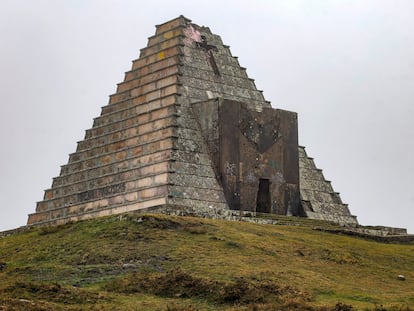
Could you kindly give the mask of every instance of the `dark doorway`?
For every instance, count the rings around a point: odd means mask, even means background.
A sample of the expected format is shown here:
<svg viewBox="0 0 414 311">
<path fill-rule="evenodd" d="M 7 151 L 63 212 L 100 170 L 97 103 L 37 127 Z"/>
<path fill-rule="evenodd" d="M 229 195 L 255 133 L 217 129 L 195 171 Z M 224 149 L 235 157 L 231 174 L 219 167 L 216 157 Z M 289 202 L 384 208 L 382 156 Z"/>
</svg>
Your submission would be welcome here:
<svg viewBox="0 0 414 311">
<path fill-rule="evenodd" d="M 260 179 L 259 182 L 259 187 L 257 195 L 256 206 L 256 210 L 257 212 L 266 213 L 270 213 L 271 211 L 271 203 L 270 188 L 270 184 L 269 179 Z"/>
</svg>

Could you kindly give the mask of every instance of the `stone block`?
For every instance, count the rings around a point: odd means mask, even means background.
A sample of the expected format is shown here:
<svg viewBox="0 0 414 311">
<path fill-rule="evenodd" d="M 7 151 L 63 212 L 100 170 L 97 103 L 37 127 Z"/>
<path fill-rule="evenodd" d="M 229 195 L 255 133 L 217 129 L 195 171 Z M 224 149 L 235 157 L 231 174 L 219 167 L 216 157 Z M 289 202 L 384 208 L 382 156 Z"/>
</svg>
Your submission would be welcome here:
<svg viewBox="0 0 414 311">
<path fill-rule="evenodd" d="M 164 88 L 171 85 L 176 84 L 179 82 L 178 75 L 172 75 L 167 77 L 166 77 L 162 79 L 157 80 L 155 86 L 157 88 Z"/>
<path fill-rule="evenodd" d="M 176 61 L 173 62 L 167 60 L 161 61 L 155 64 L 159 64 L 159 66 L 153 68 L 158 70 L 154 72 L 149 72 L 145 75 L 144 75 L 139 78 L 132 79 L 128 81 L 122 83 L 118 85 L 117 93 L 120 93 L 135 89 L 148 84 L 152 83 L 157 82 L 165 78 L 175 77 L 175 81 L 171 82 L 171 79 L 169 83 L 163 82 L 164 86 L 167 85 L 172 84 L 177 82 L 177 75 L 179 72 L 179 68 Z M 162 85 L 158 85 L 158 87 L 162 87 Z M 122 110 L 119 107 L 118 110 Z M 140 94 L 145 93 L 144 91 Z M 175 58 L 172 59 L 175 60 Z"/>
<path fill-rule="evenodd" d="M 178 173 L 172 174 L 171 173 L 170 179 L 170 183 L 174 185 L 185 187 L 192 187 L 196 185 L 201 188 L 222 191 L 222 188 L 215 177 L 205 177 L 201 178 L 197 176 L 191 175 L 183 174 L 176 172 Z"/>
<path fill-rule="evenodd" d="M 141 155 L 143 151 L 143 146 L 137 146 L 137 147 L 130 149 L 129 152 L 131 157 L 136 157 Z"/>
<path fill-rule="evenodd" d="M 100 159 L 101 165 L 105 165 L 109 164 L 113 162 L 113 156 L 111 153 L 110 155 L 106 155 L 100 158 L 102 159 Z"/>
<path fill-rule="evenodd" d="M 205 152 L 207 151 L 204 146 L 204 141 L 203 141 L 200 139 L 196 140 L 192 139 L 184 139 L 180 137 L 179 136 L 177 143 L 178 148 L 181 150 L 188 152 Z M 197 139 L 197 137 L 195 137 L 193 138 Z"/>
<path fill-rule="evenodd" d="M 197 200 L 201 201 L 216 202 L 225 202 L 224 194 L 222 189 L 218 190 L 207 188 L 203 188 L 203 180 L 199 178 L 199 182 L 195 185 L 191 186 L 182 186 L 174 185 L 170 186 L 169 191 L 170 195 L 174 197 L 181 198 Z"/>
<path fill-rule="evenodd" d="M 127 152 L 126 151 L 123 151 L 115 153 L 114 157 L 116 161 L 121 161 L 125 160 L 127 156 Z"/>
<path fill-rule="evenodd" d="M 210 165 L 211 163 L 210 156 L 206 153 L 194 152 L 190 152 L 182 150 L 174 150 L 172 153 L 172 158 L 176 161 L 182 162 L 189 163 L 204 165 Z"/>
<path fill-rule="evenodd" d="M 124 195 L 119 195 L 112 197 L 108 198 L 108 204 L 111 205 L 115 205 L 122 204 L 124 201 Z"/>
<path fill-rule="evenodd" d="M 168 160 L 170 160 L 171 156 L 171 151 L 167 149 L 168 150 L 164 150 L 157 152 L 156 152 L 132 159 L 129 161 L 132 168 L 137 168 L 154 163 L 161 162 Z"/>
<path fill-rule="evenodd" d="M 160 51 L 179 45 L 182 45 L 180 37 L 173 37 L 170 39 L 168 39 L 157 44 L 152 46 L 147 47 L 141 50 L 140 54 L 140 58 L 141 58 L 154 54 L 158 53 Z"/>
<path fill-rule="evenodd" d="M 127 72 L 125 77 L 125 81 L 131 80 L 139 78 L 143 78 L 151 74 L 173 66 L 178 67 L 176 66 L 180 64 L 180 57 L 178 54 L 177 56 L 173 56 L 159 61 L 144 67 L 141 67 L 131 71 Z"/>
<path fill-rule="evenodd" d="M 167 203 L 168 204 L 182 206 L 188 208 L 193 209 L 194 214 L 202 216 L 198 214 L 204 213 L 205 217 L 210 217 L 214 218 L 214 216 L 218 210 L 229 210 L 228 205 L 224 202 L 216 202 L 202 201 L 190 199 L 179 197 L 169 197 Z"/>
<path fill-rule="evenodd" d="M 37 203 L 36 206 L 36 212 L 43 212 L 47 210 L 48 208 L 47 202 L 43 201 L 41 201 Z"/>
<path fill-rule="evenodd" d="M 147 175 L 154 175 L 160 173 L 164 173 L 168 172 L 168 168 L 169 168 L 167 160 L 166 162 L 159 163 L 142 167 L 136 170 L 135 176 L 139 176 L 139 177 Z"/>
<path fill-rule="evenodd" d="M 143 178 L 136 181 L 136 187 L 139 188 L 149 187 L 153 185 L 154 185 L 154 177 L 152 176 L 144 178 Z"/>
<path fill-rule="evenodd" d="M 181 27 L 178 27 L 178 28 L 167 31 L 161 35 L 157 35 L 149 38 L 148 42 L 148 46 L 151 46 L 170 39 L 174 37 L 180 36 L 182 35 L 182 31 Z"/>
<path fill-rule="evenodd" d="M 167 186 L 165 185 L 166 186 L 161 186 L 145 189 L 138 192 L 139 196 L 139 198 L 145 200 L 161 196 L 166 196 L 168 192 L 167 190 Z"/>
<path fill-rule="evenodd" d="M 215 177 L 215 174 L 211 165 L 203 165 L 192 163 L 188 163 L 176 161 L 171 163 L 171 170 L 181 173 L 187 174 L 190 175 L 196 175 L 200 177 Z"/>
<path fill-rule="evenodd" d="M 141 58 L 133 62 L 133 67 L 132 69 L 134 70 L 138 68 L 146 66 L 169 57 L 175 56 L 181 54 L 181 52 L 180 47 L 176 46 L 172 46 L 174 47 L 168 48 L 155 54 L 152 54 L 143 58 Z"/>
<path fill-rule="evenodd" d="M 137 192 L 131 192 L 133 193 L 129 193 L 125 194 L 125 201 L 128 202 L 133 202 L 137 201 L 138 197 L 138 196 Z"/>
<path fill-rule="evenodd" d="M 184 23 L 184 20 L 181 15 L 180 17 L 159 25 L 156 25 L 156 35 L 160 35 L 161 34 L 165 35 L 166 32 L 173 30 L 175 30 L 177 27 L 184 26 L 183 21 Z"/>
<path fill-rule="evenodd" d="M 168 181 L 168 174 L 166 173 L 162 174 L 160 174 L 155 176 L 154 179 L 154 183 L 157 184 L 166 184 Z"/>
<path fill-rule="evenodd" d="M 125 212 L 129 212 L 142 209 L 146 209 L 151 207 L 160 206 L 166 204 L 166 200 L 167 201 L 165 197 L 161 197 L 163 198 L 157 198 L 149 200 L 142 201 L 131 205 L 126 206 L 126 208 Z"/>
<path fill-rule="evenodd" d="M 38 223 L 41 223 L 48 220 L 50 217 L 49 218 L 49 213 L 43 213 L 37 212 L 39 213 L 31 214 L 29 215 L 28 222 L 27 224 L 30 225 Z"/>
<path fill-rule="evenodd" d="M 111 104 L 111 98 L 109 101 L 109 105 L 101 107 L 101 116 L 115 112 L 119 110 L 123 110 L 132 107 L 133 104 L 131 100 L 127 100 L 119 102 L 112 102 Z"/>
<path fill-rule="evenodd" d="M 45 190 L 44 196 L 44 200 L 49 200 L 53 198 L 53 190 L 49 189 L 47 190 Z"/>
<path fill-rule="evenodd" d="M 171 138 L 169 137 L 175 136 L 175 128 L 173 127 L 169 127 L 160 130 L 141 135 L 137 140 L 138 145 L 139 144 L 143 144 L 148 143 L 162 139 Z"/>
</svg>

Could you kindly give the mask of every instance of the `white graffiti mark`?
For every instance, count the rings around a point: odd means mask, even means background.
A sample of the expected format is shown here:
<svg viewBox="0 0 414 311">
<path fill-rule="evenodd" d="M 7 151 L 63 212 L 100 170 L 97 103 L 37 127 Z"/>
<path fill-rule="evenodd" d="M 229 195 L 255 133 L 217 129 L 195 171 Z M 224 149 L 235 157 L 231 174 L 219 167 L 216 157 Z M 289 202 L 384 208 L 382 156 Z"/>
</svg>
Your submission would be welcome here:
<svg viewBox="0 0 414 311">
<path fill-rule="evenodd" d="M 226 175 L 235 176 L 236 174 L 236 165 L 233 163 L 226 162 L 225 165 L 225 171 Z"/>
<path fill-rule="evenodd" d="M 285 181 L 283 174 L 281 172 L 277 172 L 276 174 L 272 176 L 272 181 L 276 183 L 284 183 Z"/>
<path fill-rule="evenodd" d="M 246 177 L 246 180 L 250 183 L 254 183 L 258 180 L 257 179 L 254 173 L 253 172 L 249 172 Z"/>
</svg>

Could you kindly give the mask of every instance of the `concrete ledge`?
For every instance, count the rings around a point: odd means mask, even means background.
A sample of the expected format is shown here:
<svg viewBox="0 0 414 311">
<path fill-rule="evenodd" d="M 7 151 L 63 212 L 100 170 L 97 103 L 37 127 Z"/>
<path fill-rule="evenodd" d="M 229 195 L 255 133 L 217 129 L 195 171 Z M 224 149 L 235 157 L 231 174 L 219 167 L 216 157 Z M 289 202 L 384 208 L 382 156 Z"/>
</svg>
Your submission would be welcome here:
<svg viewBox="0 0 414 311">
<path fill-rule="evenodd" d="M 364 231 L 364 227 L 348 229 L 346 228 L 341 228 L 335 229 L 329 228 L 315 227 L 314 230 L 331 233 L 336 234 L 340 234 L 358 237 L 379 242 L 388 243 L 409 243 L 414 241 L 414 235 L 409 234 L 389 235 L 385 235 L 375 234 Z"/>
</svg>

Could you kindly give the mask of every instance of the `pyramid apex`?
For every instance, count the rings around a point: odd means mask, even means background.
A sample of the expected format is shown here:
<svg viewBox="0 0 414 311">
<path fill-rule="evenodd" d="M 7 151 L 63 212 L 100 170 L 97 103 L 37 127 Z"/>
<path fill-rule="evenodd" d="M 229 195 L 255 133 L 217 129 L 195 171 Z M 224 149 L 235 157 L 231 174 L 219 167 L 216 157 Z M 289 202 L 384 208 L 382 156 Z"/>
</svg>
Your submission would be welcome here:
<svg viewBox="0 0 414 311">
<path fill-rule="evenodd" d="M 192 20 L 187 18 L 183 15 L 181 15 L 177 17 L 167 21 L 160 24 L 155 25 L 155 26 L 157 29 L 157 33 L 159 33 L 158 29 L 160 28 L 165 29 L 163 28 L 168 28 L 168 26 L 175 27 L 179 25 L 182 26 L 188 25 L 187 24 L 192 22 Z"/>
</svg>

